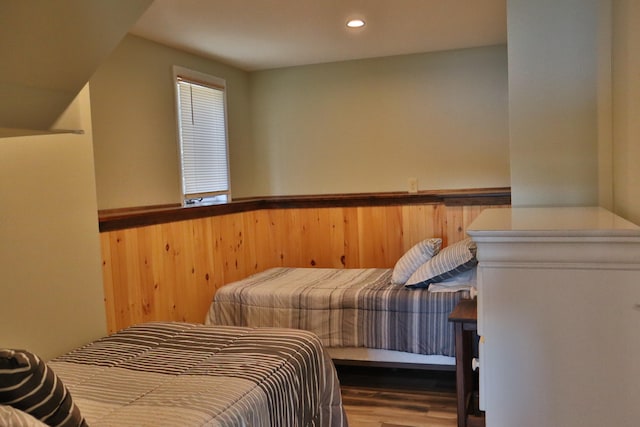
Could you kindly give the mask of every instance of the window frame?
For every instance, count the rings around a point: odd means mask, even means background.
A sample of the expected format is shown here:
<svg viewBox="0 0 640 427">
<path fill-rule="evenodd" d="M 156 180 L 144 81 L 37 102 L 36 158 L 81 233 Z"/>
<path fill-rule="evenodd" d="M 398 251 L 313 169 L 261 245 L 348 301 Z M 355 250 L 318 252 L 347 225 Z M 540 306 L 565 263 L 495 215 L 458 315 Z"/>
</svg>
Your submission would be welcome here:
<svg viewBox="0 0 640 427">
<path fill-rule="evenodd" d="M 174 65 L 173 70 L 172 82 L 174 89 L 174 107 L 176 123 L 177 152 L 179 160 L 180 188 L 180 198 L 182 206 L 192 206 L 214 204 L 231 202 L 232 198 L 231 191 L 231 184 L 228 127 L 227 87 L 225 79 L 214 76 L 180 66 Z M 181 106 L 179 88 L 178 89 L 180 79 L 187 82 L 222 91 L 223 102 L 224 130 L 226 161 L 227 191 L 208 192 L 189 195 L 185 194 L 185 185 L 184 162 L 182 154 L 183 149 L 181 117 Z M 220 200 L 225 197 L 227 200 Z"/>
</svg>

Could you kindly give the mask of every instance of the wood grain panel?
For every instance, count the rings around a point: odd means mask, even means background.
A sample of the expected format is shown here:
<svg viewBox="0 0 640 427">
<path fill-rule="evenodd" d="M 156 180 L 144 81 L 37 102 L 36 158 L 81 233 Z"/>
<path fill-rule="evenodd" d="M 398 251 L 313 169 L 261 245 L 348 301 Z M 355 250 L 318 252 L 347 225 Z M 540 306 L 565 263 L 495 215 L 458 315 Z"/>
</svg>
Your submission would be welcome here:
<svg viewBox="0 0 640 427">
<path fill-rule="evenodd" d="M 465 229 L 486 206 L 447 206 L 443 202 L 411 205 L 314 207 L 261 209 L 102 232 L 101 241 L 107 322 L 110 333 L 136 323 L 153 320 L 202 321 L 215 291 L 226 284 L 274 266 L 347 268 L 392 267 L 400 256 L 416 243 L 427 237 L 441 237 L 446 245 L 466 237 Z"/>
<path fill-rule="evenodd" d="M 402 235 L 402 206 L 387 206 L 385 207 L 368 208 L 364 207 L 358 208 L 358 230 L 359 252 L 359 266 L 363 268 L 376 267 L 392 267 L 399 257 L 396 255 L 403 252 Z"/>
<path fill-rule="evenodd" d="M 442 237 L 444 233 L 441 224 L 442 211 L 447 208 L 441 204 L 432 204 L 430 205 L 408 205 L 402 207 L 402 252 L 404 253 L 420 241 L 427 237 Z"/>
<path fill-rule="evenodd" d="M 114 293 L 114 283 L 117 283 L 113 276 L 114 268 L 111 255 L 110 233 L 104 233 L 100 235 L 100 239 L 102 259 L 102 273 L 104 288 L 104 295 L 105 309 L 107 320 L 107 329 L 110 333 L 118 330 L 116 322 L 116 301 Z"/>
<path fill-rule="evenodd" d="M 247 264 L 251 264 L 251 259 L 245 256 L 247 252 L 251 251 L 246 249 L 247 243 L 244 228 L 244 213 L 233 214 L 216 217 L 215 219 L 213 232 L 217 250 L 216 256 L 220 256 L 223 261 L 222 266 L 222 278 L 225 283 L 245 277 L 249 268 Z"/>
<path fill-rule="evenodd" d="M 360 267 L 360 251 L 359 242 L 360 230 L 358 224 L 358 215 L 360 208 L 349 207 L 343 209 L 344 242 L 344 257 L 341 261 L 345 268 L 356 268 Z"/>
</svg>

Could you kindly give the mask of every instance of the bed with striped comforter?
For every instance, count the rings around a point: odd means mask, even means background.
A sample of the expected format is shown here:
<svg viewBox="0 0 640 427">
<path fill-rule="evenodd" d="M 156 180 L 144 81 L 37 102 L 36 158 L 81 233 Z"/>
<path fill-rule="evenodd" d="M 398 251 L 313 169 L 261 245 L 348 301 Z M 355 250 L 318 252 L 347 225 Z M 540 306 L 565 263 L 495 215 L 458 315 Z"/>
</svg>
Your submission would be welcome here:
<svg viewBox="0 0 640 427">
<path fill-rule="evenodd" d="M 425 355 L 455 356 L 454 326 L 448 320 L 448 316 L 460 299 L 469 297 L 469 290 L 454 292 L 432 292 L 426 289 L 410 289 L 391 283 L 392 269 L 359 269 L 294 268 L 280 267 L 263 271 L 244 279 L 224 286 L 218 290 L 210 307 L 205 323 L 209 324 L 260 327 L 282 327 L 309 330 L 319 336 L 325 347 L 359 347 L 400 351 Z"/>
<path fill-rule="evenodd" d="M 346 426 L 337 377 L 332 363 L 314 334 L 298 330 L 221 327 L 181 323 L 149 323 L 131 327 L 52 360 L 48 364 L 68 388 L 81 412 L 90 426 L 326 426 Z"/>
</svg>

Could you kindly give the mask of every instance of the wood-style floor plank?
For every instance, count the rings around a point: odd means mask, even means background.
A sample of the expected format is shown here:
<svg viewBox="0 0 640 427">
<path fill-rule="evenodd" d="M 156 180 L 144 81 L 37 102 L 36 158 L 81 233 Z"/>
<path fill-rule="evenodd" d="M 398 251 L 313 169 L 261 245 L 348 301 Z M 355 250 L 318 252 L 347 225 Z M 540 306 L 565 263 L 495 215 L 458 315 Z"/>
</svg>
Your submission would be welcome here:
<svg viewBox="0 0 640 427">
<path fill-rule="evenodd" d="M 418 371 L 412 370 L 353 367 L 338 367 L 338 372 L 341 383 L 343 402 L 350 427 L 437 427 L 457 425 L 456 412 L 455 373 L 451 372 Z"/>
</svg>

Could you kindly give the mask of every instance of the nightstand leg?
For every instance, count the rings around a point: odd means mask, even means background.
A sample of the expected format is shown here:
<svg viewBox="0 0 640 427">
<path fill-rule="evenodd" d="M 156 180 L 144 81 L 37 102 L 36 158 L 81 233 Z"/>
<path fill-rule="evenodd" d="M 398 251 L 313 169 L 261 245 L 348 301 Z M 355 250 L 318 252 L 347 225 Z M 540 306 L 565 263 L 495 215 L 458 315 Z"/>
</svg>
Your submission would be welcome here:
<svg viewBox="0 0 640 427">
<path fill-rule="evenodd" d="M 457 408 L 458 427 L 467 427 L 467 412 L 470 394 L 472 387 L 472 367 L 471 363 L 472 359 L 472 331 L 464 329 L 464 323 L 455 323 L 455 332 L 456 372 Z"/>
</svg>

